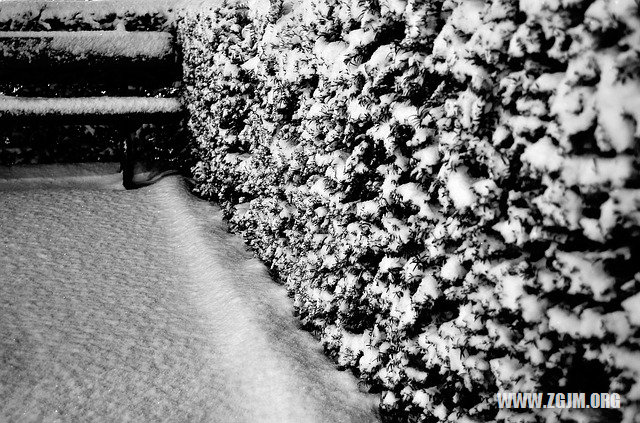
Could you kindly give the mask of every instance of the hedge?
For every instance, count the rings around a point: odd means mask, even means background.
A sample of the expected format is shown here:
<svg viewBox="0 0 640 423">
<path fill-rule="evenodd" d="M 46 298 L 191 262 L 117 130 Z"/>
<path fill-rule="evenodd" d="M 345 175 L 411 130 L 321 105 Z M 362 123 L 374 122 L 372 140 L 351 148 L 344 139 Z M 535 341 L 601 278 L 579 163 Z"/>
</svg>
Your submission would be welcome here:
<svg viewBox="0 0 640 423">
<path fill-rule="evenodd" d="M 175 31 L 175 24 L 176 8 L 179 4 L 179 0 L 143 0 L 139 1 L 105 0 L 96 1 L 68 0 L 3 0 L 0 6 L 0 31 L 15 31 L 108 30 L 149 31 Z"/>
<path fill-rule="evenodd" d="M 300 3 L 260 0 L 244 2 L 227 1 L 184 10 L 177 27 L 184 54 L 185 97 L 199 162 L 193 170 L 199 194 L 222 204 L 233 229 L 239 232 L 286 285 L 303 325 L 316 334 L 340 366 L 352 369 L 380 398 L 386 417 L 406 421 L 636 421 L 640 411 L 640 291 L 638 146 L 640 105 L 640 17 L 636 1 L 574 0 L 352 0 L 306 0 Z M 502 392 L 619 392 L 624 400 L 621 410 L 497 409 L 495 394 Z"/>
</svg>

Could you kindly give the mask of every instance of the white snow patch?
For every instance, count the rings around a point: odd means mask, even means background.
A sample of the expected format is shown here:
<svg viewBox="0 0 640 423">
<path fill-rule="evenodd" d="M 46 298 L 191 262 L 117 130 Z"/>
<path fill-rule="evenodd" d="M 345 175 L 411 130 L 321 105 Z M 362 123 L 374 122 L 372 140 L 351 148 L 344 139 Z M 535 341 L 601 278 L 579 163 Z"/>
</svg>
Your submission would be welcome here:
<svg viewBox="0 0 640 423">
<path fill-rule="evenodd" d="M 480 0 L 467 0 L 458 4 L 449 18 L 448 22 L 458 30 L 471 35 L 475 30 L 481 26 L 482 22 L 482 15 L 485 5 L 484 1 Z"/>
<path fill-rule="evenodd" d="M 449 175 L 446 184 L 449 194 L 454 204 L 457 209 L 463 209 L 472 205 L 476 201 L 476 197 L 472 189 L 472 183 L 464 168 L 458 168 Z"/>
<path fill-rule="evenodd" d="M 568 334 L 575 338 L 583 337 L 588 338 L 592 337 L 601 338 L 605 335 L 604 321 L 602 315 L 592 309 L 585 309 L 579 316 L 559 307 L 553 307 L 546 312 L 549 318 L 549 327 L 561 333 Z"/>
<path fill-rule="evenodd" d="M 632 324 L 636 325 L 640 325 L 640 293 L 635 295 L 628 298 L 621 303 L 624 309 L 628 314 L 629 319 Z"/>
<path fill-rule="evenodd" d="M 427 274 L 422 278 L 421 282 L 413 296 L 413 301 L 419 304 L 423 303 L 429 298 L 435 299 L 439 297 L 441 293 L 438 287 L 438 284 L 435 278 L 431 274 Z"/>
<path fill-rule="evenodd" d="M 466 269 L 462 265 L 459 260 L 456 256 L 451 256 L 453 257 L 449 257 L 441 269 L 440 274 L 441 277 L 446 280 L 455 280 L 463 277 L 466 273 Z"/>
</svg>

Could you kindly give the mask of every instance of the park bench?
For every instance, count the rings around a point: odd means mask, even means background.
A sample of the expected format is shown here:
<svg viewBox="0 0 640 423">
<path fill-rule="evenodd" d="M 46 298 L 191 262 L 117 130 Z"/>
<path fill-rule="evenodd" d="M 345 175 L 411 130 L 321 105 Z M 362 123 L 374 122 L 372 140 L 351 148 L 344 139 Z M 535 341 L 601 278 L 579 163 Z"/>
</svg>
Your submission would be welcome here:
<svg viewBox="0 0 640 423">
<path fill-rule="evenodd" d="M 48 31 L 36 32 L 20 31 L 0 32 L 0 81 L 21 84 L 75 84 L 99 86 L 107 81 L 112 86 L 127 86 L 139 84 L 156 87 L 169 86 L 180 80 L 180 70 L 172 35 L 166 32 L 132 32 L 115 31 Z M 182 115 L 182 107 L 178 98 L 170 97 L 131 95 L 79 95 L 72 97 L 61 97 L 55 92 L 48 97 L 0 96 L 0 123 L 74 125 L 78 124 L 113 125 L 127 134 L 121 144 L 120 150 L 124 188 L 134 188 L 133 177 L 136 154 L 136 135 L 138 127 L 147 123 L 163 123 L 180 119 Z"/>
</svg>

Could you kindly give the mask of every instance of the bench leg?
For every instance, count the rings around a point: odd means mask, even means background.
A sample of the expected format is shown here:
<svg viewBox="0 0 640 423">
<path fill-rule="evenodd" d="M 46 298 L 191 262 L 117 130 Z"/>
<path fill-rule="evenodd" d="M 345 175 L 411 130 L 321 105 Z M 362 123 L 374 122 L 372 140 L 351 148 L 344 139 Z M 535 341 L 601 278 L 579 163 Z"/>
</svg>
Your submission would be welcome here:
<svg viewBox="0 0 640 423">
<path fill-rule="evenodd" d="M 131 126 L 127 129 L 127 133 L 124 139 L 121 164 L 123 175 L 123 187 L 128 190 L 136 187 L 133 181 L 136 156 L 137 142 L 137 134 L 138 126 Z"/>
</svg>

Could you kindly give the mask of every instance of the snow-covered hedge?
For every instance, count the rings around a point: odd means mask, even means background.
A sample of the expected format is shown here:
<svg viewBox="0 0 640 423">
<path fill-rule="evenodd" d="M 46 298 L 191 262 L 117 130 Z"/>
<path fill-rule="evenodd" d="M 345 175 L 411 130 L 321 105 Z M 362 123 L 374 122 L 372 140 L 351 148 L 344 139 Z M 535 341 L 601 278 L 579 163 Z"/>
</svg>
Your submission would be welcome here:
<svg viewBox="0 0 640 423">
<path fill-rule="evenodd" d="M 196 138 L 200 161 L 194 170 L 200 194 L 222 202 L 232 225 L 283 280 L 305 325 L 316 333 L 341 366 L 352 368 L 366 384 L 381 390 L 381 406 L 392 416 L 411 421 L 549 421 L 599 418 L 594 410 L 497 410 L 495 392 L 620 392 L 624 408 L 599 415 L 605 421 L 633 421 L 640 412 L 640 181 L 638 177 L 638 138 L 640 134 L 640 16 L 635 0 L 351 0 L 305 0 L 299 4 L 277 1 L 251 0 L 186 10 L 179 21 L 191 131 Z"/>
<path fill-rule="evenodd" d="M 175 10 L 178 0 L 103 0 L 99 1 L 59 0 L 53 1 L 13 0 L 11 1 L 2 1 L 0 5 L 0 31 L 23 31 L 72 30 L 104 30 L 119 29 L 133 31 L 160 31 L 173 30 L 175 26 Z"/>
</svg>

